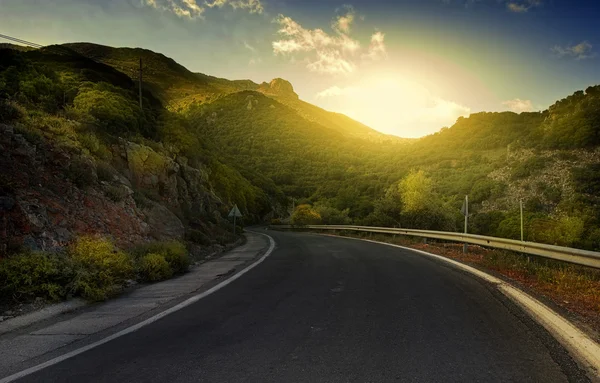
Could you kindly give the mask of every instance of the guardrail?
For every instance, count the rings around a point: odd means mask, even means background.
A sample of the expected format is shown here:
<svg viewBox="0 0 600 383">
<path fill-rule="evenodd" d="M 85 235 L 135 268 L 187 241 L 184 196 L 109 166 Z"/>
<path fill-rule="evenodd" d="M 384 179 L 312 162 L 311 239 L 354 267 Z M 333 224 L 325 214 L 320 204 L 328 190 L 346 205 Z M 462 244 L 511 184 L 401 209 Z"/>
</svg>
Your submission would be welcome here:
<svg viewBox="0 0 600 383">
<path fill-rule="evenodd" d="M 469 234 L 449 232 L 395 228 L 362 226 L 342 225 L 309 225 L 300 227 L 296 227 L 289 225 L 273 225 L 270 227 L 274 229 L 291 230 L 301 229 L 319 230 L 348 231 L 378 233 L 419 237 L 451 241 L 513 251 L 571 263 L 600 269 L 600 252 L 590 251 L 531 242 Z"/>
</svg>

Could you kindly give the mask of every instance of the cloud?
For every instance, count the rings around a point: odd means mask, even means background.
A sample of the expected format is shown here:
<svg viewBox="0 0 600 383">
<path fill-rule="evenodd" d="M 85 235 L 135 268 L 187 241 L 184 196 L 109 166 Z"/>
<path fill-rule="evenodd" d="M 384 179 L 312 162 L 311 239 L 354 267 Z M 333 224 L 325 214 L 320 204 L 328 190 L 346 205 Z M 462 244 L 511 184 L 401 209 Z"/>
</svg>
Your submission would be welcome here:
<svg viewBox="0 0 600 383">
<path fill-rule="evenodd" d="M 319 99 L 344 95 L 348 95 L 352 94 L 358 90 L 358 89 L 353 87 L 349 87 L 341 88 L 337 86 L 333 86 L 331 87 L 326 89 L 316 94 L 316 98 Z"/>
<path fill-rule="evenodd" d="M 566 46 L 562 47 L 558 45 L 554 46 L 551 50 L 559 57 L 569 57 L 577 59 L 575 60 L 580 60 L 592 58 L 596 56 L 596 53 L 593 52 L 593 45 L 586 41 L 580 43 L 572 46 Z"/>
<path fill-rule="evenodd" d="M 241 9 L 246 10 L 251 13 L 262 13 L 264 9 L 260 0 L 216 0 L 210 1 L 188 0 L 142 0 L 142 4 L 159 10 L 171 12 L 177 16 L 183 18 L 193 19 L 202 18 L 207 7 L 212 8 L 216 7 L 221 8 L 226 5 L 230 6 L 234 9 Z"/>
<path fill-rule="evenodd" d="M 353 7 L 349 5 L 345 5 L 343 8 L 347 12 L 344 14 L 336 16 L 332 22 L 332 29 L 342 34 L 349 34 L 351 30 L 351 27 L 355 19 L 355 12 Z"/>
<path fill-rule="evenodd" d="M 498 3 L 505 4 L 507 10 L 511 12 L 518 13 L 523 13 L 527 12 L 531 9 L 542 5 L 542 0 L 494 0 Z M 459 3 L 463 4 L 467 8 L 472 6 L 477 3 L 484 2 L 491 3 L 493 0 L 441 0 L 444 4 Z"/>
<path fill-rule="evenodd" d="M 519 13 L 524 13 L 528 11 L 532 8 L 541 6 L 541 0 L 526 0 L 524 1 L 508 1 L 506 4 L 508 10 L 512 12 Z"/>
<path fill-rule="evenodd" d="M 206 9 L 196 3 L 196 0 L 143 0 L 143 4 L 159 10 L 172 12 L 179 17 L 184 18 L 192 19 L 201 18 L 205 10 Z"/>
<path fill-rule="evenodd" d="M 409 76 L 401 76 L 397 74 L 381 74 L 377 77 L 363 78 L 357 82 L 342 86 L 332 86 L 317 93 L 314 98 L 314 102 L 324 108 L 346 114 L 382 132 L 407 137 L 419 137 L 439 131 L 442 127 L 454 124 L 459 116 L 467 116 L 472 112 L 470 108 L 459 103 L 436 95 L 425 86 L 415 81 Z"/>
<path fill-rule="evenodd" d="M 272 43 L 274 55 L 287 55 L 296 60 L 296 56 L 305 56 L 306 66 L 311 71 L 324 74 L 348 74 L 355 71 L 358 59 L 362 58 L 379 59 L 385 57 L 384 35 L 380 32 L 375 33 L 371 39 L 371 43 L 366 54 L 360 56 L 361 45 L 359 41 L 350 36 L 351 27 L 355 19 L 355 13 L 352 7 L 346 5 L 344 14 L 336 16 L 332 21 L 331 26 L 334 33 L 330 34 L 319 28 L 315 29 L 307 29 L 291 18 L 280 14 L 274 21 L 281 27 L 278 31 L 280 39 Z"/>
<path fill-rule="evenodd" d="M 247 41 L 242 42 L 244 43 L 244 47 L 254 53 L 258 52 L 257 51 L 257 50 L 254 46 L 250 45 Z"/>
<path fill-rule="evenodd" d="M 213 0 L 212 2 L 208 1 L 205 1 L 206 6 L 211 8 L 216 7 L 221 8 L 226 5 L 230 6 L 234 9 L 239 9 L 246 10 L 250 13 L 255 13 L 262 14 L 264 10 L 263 3 L 259 0 Z"/>
<path fill-rule="evenodd" d="M 514 113 L 530 112 L 534 110 L 534 108 L 531 100 L 522 100 L 518 98 L 514 99 L 505 101 L 501 103 L 511 111 L 516 112 Z"/>
<path fill-rule="evenodd" d="M 371 42 L 368 49 L 368 53 L 364 56 L 372 60 L 376 60 L 387 57 L 387 53 L 386 48 L 384 41 L 385 36 L 382 32 L 377 32 L 371 36 Z"/>
</svg>

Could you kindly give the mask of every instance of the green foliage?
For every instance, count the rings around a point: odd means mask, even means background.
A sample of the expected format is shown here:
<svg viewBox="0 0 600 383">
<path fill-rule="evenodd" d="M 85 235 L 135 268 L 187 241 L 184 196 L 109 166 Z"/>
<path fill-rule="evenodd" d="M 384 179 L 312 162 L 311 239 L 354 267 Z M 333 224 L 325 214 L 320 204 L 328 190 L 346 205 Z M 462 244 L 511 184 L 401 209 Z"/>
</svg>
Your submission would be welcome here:
<svg viewBox="0 0 600 383">
<path fill-rule="evenodd" d="M 100 161 L 96 162 L 96 168 L 97 176 L 99 181 L 111 182 L 113 180 L 113 176 L 115 173 L 115 169 L 109 164 L 103 161 Z"/>
<path fill-rule="evenodd" d="M 19 105 L 14 102 L 0 98 L 0 123 L 9 123 L 21 119 L 25 116 L 26 112 Z"/>
<path fill-rule="evenodd" d="M 133 198 L 135 202 L 137 207 L 143 209 L 148 209 L 152 207 L 153 206 L 151 201 L 150 200 L 143 192 L 139 191 L 135 190 L 137 191 L 134 191 Z"/>
<path fill-rule="evenodd" d="M 120 186 L 109 185 L 108 187 L 107 185 L 105 192 L 108 197 L 114 202 L 120 202 L 124 200 L 127 196 L 127 190 L 123 187 L 119 185 Z"/>
<path fill-rule="evenodd" d="M 203 232 L 199 230 L 191 229 L 190 229 L 186 231 L 186 238 L 187 240 L 201 245 L 208 246 L 212 244 L 212 242 L 210 238 Z"/>
<path fill-rule="evenodd" d="M 163 242 L 153 242 L 137 246 L 136 248 L 132 250 L 132 254 L 138 259 L 148 254 L 158 254 L 162 255 L 170 266 L 173 273 L 178 274 L 185 273 L 188 269 L 190 262 L 188 252 L 184 244 L 178 241 L 165 241 Z"/>
<path fill-rule="evenodd" d="M 98 126 L 101 130 L 111 134 L 124 135 L 139 132 L 140 120 L 142 120 L 142 115 L 138 105 L 121 90 L 107 83 L 97 83 L 83 86 L 73 101 L 73 110 L 80 115 L 82 120 Z"/>
<path fill-rule="evenodd" d="M 427 209 L 434 201 L 435 197 L 433 191 L 433 184 L 431 179 L 426 176 L 424 170 L 420 170 L 416 171 L 412 171 L 403 179 L 401 181 L 398 186 L 404 212 L 409 213 L 415 213 Z"/>
<path fill-rule="evenodd" d="M 325 202 L 319 202 L 314 205 L 314 209 L 317 214 L 321 217 L 321 223 L 328 225 L 346 225 L 351 224 L 352 220 L 349 216 L 349 209 L 339 210 Z"/>
<path fill-rule="evenodd" d="M 585 228 L 583 219 L 578 216 L 562 216 L 557 219 L 543 218 L 534 219 L 530 224 L 530 233 L 529 238 L 533 241 L 561 246 L 572 246 L 582 240 Z"/>
<path fill-rule="evenodd" d="M 298 205 L 292 215 L 291 220 L 292 225 L 296 226 L 300 226 L 312 225 L 321 223 L 321 217 L 318 212 L 314 210 L 311 206 L 306 204 L 301 204 L 303 205 Z"/>
<path fill-rule="evenodd" d="M 11 300 L 22 301 L 39 297 L 47 300 L 56 301 L 65 299 L 73 287 L 74 270 L 68 259 L 62 255 L 37 252 L 25 252 L 0 260 L 0 301 L 7 301 Z"/>
<path fill-rule="evenodd" d="M 72 159 L 69 167 L 67 173 L 68 177 L 80 188 L 84 188 L 91 185 L 95 182 L 93 163 L 90 160 L 83 157 L 77 157 Z"/>
<path fill-rule="evenodd" d="M 519 163 L 512 168 L 511 175 L 512 179 L 519 179 L 535 175 L 545 168 L 546 159 L 539 157 L 535 156 L 529 158 L 523 162 Z"/>
<path fill-rule="evenodd" d="M 173 274 L 170 264 L 165 259 L 164 255 L 160 254 L 151 253 L 144 256 L 139 260 L 138 271 L 141 280 L 147 282 L 155 282 L 165 280 L 171 278 Z"/>
<path fill-rule="evenodd" d="M 101 301 L 115 295 L 121 291 L 126 281 L 134 277 L 134 268 L 133 261 L 129 255 L 116 249 L 114 245 L 110 240 L 102 238 L 81 237 L 72 245 L 69 252 L 76 268 L 77 274 L 75 281 L 75 291 L 84 298 L 93 301 Z"/>
<path fill-rule="evenodd" d="M 562 149 L 569 149 L 585 147 L 592 147 L 600 145 L 600 134 L 598 128 L 600 124 L 600 95 L 598 91 L 600 86 L 590 87 L 584 92 L 580 90 L 567 98 L 557 102 L 549 108 L 549 116 L 539 127 L 534 133 L 534 137 L 540 140 L 543 147 Z"/>
</svg>

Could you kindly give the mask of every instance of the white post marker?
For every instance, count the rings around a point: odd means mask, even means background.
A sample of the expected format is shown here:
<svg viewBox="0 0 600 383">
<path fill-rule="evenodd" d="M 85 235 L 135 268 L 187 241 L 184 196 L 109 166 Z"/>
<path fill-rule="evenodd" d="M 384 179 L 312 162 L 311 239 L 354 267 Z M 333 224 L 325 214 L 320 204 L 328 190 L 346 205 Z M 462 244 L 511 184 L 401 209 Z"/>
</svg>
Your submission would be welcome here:
<svg viewBox="0 0 600 383">
<path fill-rule="evenodd" d="M 524 241 L 524 230 L 523 213 L 523 202 L 521 198 L 520 203 L 520 215 L 521 233 L 521 241 Z"/>
<path fill-rule="evenodd" d="M 469 212 L 468 203 L 468 195 L 466 195 L 462 206 L 461 211 L 465 217 L 464 228 L 464 233 L 467 234 L 468 232 L 468 216 Z M 467 243 L 463 243 L 463 253 L 467 253 Z"/>
<path fill-rule="evenodd" d="M 236 229 L 236 218 L 239 217 L 240 217 L 241 219 L 242 215 L 236 203 L 232 209 L 229 214 L 228 216 L 229 218 L 233 217 L 233 224 L 234 226 L 233 233 L 235 237 Z"/>
</svg>

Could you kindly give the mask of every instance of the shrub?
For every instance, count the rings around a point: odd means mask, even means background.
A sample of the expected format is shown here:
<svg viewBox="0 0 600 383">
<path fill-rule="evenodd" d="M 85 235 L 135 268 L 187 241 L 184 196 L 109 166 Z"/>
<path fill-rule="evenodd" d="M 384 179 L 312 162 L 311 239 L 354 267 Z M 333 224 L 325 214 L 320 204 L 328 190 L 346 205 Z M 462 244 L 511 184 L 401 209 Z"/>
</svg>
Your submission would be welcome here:
<svg viewBox="0 0 600 383">
<path fill-rule="evenodd" d="M 75 158 L 71 163 L 68 170 L 68 176 L 77 186 L 81 188 L 92 185 L 95 180 L 93 168 L 92 164 L 82 158 Z"/>
<path fill-rule="evenodd" d="M 14 128 L 15 132 L 22 135 L 28 142 L 35 145 L 39 145 L 43 144 L 45 140 L 43 135 L 38 129 L 28 126 L 25 124 L 17 124 Z"/>
<path fill-rule="evenodd" d="M 9 123 L 13 121 L 19 120 L 23 118 L 26 112 L 17 104 L 8 100 L 4 100 L 0 99 L 0 123 Z"/>
<path fill-rule="evenodd" d="M 133 198 L 135 202 L 137 207 L 144 209 L 145 208 L 150 208 L 153 206 L 151 200 L 147 198 L 145 194 L 139 191 L 135 191 L 133 195 Z"/>
<path fill-rule="evenodd" d="M 137 258 L 142 258 L 146 255 L 151 254 L 159 254 L 163 256 L 170 266 L 174 274 L 183 273 L 187 271 L 190 262 L 187 250 L 184 244 L 178 241 L 166 241 L 162 242 L 153 242 L 137 246 L 137 247 L 132 250 L 132 254 Z"/>
<path fill-rule="evenodd" d="M 97 164 L 97 172 L 98 180 L 100 181 L 104 181 L 109 182 L 113 180 L 114 170 L 109 164 L 103 161 L 99 161 Z"/>
<path fill-rule="evenodd" d="M 310 205 L 304 204 L 296 207 L 295 211 L 292 215 L 291 220 L 292 225 L 297 226 L 304 226 L 308 225 L 317 224 L 321 222 L 321 217 L 318 212 L 316 212 Z"/>
<path fill-rule="evenodd" d="M 107 239 L 97 239 L 90 237 L 81 237 L 70 247 L 70 254 L 77 269 L 77 276 L 75 282 L 75 288 L 76 292 L 86 299 L 94 301 L 101 301 L 120 292 L 125 282 L 133 277 L 134 271 L 132 259 L 125 253 L 116 249 L 111 241 Z"/>
<path fill-rule="evenodd" d="M 198 244 L 202 245 L 207 246 L 211 245 L 212 241 L 211 240 L 206 234 L 199 230 L 198 230 L 191 229 L 186 232 L 186 239 L 192 242 L 198 243 Z"/>
<path fill-rule="evenodd" d="M 139 262 L 139 276 L 142 281 L 150 282 L 154 282 L 168 279 L 172 276 L 173 272 L 169 263 L 168 263 L 163 255 L 154 253 L 150 253 L 142 257 Z"/>
<path fill-rule="evenodd" d="M 118 186 L 113 186 L 111 185 L 106 188 L 105 194 L 114 202 L 119 202 L 123 200 L 127 196 L 127 192 L 124 187 Z"/>
<path fill-rule="evenodd" d="M 74 277 L 73 267 L 66 257 L 56 254 L 37 252 L 27 252 L 12 256 L 0 261 L 0 300 L 27 300 L 39 297 L 54 301 L 65 299 L 71 291 Z"/>
</svg>

